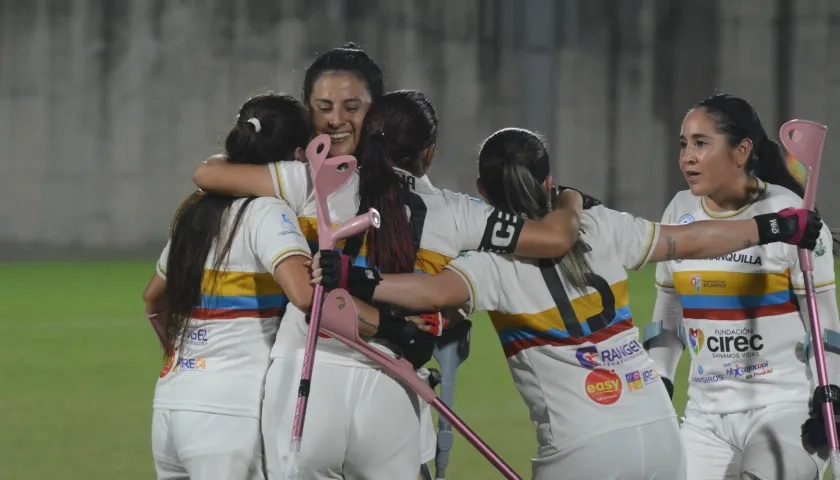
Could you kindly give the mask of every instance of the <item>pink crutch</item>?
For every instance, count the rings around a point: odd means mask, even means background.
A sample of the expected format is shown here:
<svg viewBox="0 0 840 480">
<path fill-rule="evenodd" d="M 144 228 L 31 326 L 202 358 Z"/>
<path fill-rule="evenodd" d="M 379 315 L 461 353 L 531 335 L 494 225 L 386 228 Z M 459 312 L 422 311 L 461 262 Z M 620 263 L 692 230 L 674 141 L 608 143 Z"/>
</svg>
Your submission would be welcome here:
<svg viewBox="0 0 840 480">
<path fill-rule="evenodd" d="M 818 179 L 824 144 L 827 133 L 827 127 L 812 121 L 795 119 L 783 124 L 780 130 L 781 142 L 788 152 L 798 159 L 808 170 L 803 207 L 810 210 L 815 208 Z M 822 331 L 814 291 L 812 252 L 805 249 L 799 249 L 800 268 L 803 273 L 810 324 L 812 348 L 813 348 L 819 385 L 824 388 L 830 384 L 827 373 Z M 838 437 L 832 403 L 824 403 L 822 406 L 827 438 L 830 449 L 830 463 L 834 478 L 840 478 L 840 452 L 838 446 Z"/>
<path fill-rule="evenodd" d="M 380 224 L 379 212 L 371 208 L 366 214 L 360 215 L 334 229 L 331 219 L 327 202 L 328 197 L 346 183 L 355 171 L 358 162 L 353 156 L 345 155 L 326 159 L 332 142 L 328 135 L 319 135 L 307 146 L 306 155 L 315 187 L 314 192 L 317 210 L 319 249 L 334 249 L 339 240 L 351 237 L 365 231 L 371 227 L 378 228 Z M 322 316 L 322 305 L 325 291 L 321 285 L 316 285 L 314 294 L 305 350 L 288 458 L 284 478 L 288 480 L 298 479 L 298 464 L 301 440 L 304 424 L 320 324 Z"/>
<path fill-rule="evenodd" d="M 514 470 L 482 440 L 438 397 L 428 383 L 418 376 L 410 362 L 402 358 L 395 358 L 379 350 L 372 347 L 359 336 L 357 322 L 357 311 L 349 293 L 341 288 L 330 292 L 324 301 L 322 321 L 321 327 L 323 331 L 381 366 L 383 370 L 416 393 L 423 400 L 428 403 L 457 430 L 508 480 L 521 480 Z"/>
</svg>

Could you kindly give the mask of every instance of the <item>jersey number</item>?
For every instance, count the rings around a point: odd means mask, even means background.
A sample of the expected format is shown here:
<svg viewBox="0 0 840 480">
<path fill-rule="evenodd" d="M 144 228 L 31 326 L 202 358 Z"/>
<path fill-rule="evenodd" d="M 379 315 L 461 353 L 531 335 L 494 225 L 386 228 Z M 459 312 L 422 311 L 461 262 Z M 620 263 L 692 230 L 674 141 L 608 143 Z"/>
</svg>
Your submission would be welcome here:
<svg viewBox="0 0 840 480">
<path fill-rule="evenodd" d="M 615 317 L 615 297 L 608 282 L 602 277 L 590 272 L 585 274 L 586 285 L 593 288 L 600 294 L 602 305 L 602 312 L 586 319 L 586 323 L 589 328 L 589 333 L 585 332 L 581 322 L 574 310 L 558 271 L 558 265 L 554 260 L 542 259 L 539 264 L 542 275 L 550 293 L 557 307 L 565 328 L 569 335 L 576 338 L 582 338 L 609 326 Z"/>
</svg>

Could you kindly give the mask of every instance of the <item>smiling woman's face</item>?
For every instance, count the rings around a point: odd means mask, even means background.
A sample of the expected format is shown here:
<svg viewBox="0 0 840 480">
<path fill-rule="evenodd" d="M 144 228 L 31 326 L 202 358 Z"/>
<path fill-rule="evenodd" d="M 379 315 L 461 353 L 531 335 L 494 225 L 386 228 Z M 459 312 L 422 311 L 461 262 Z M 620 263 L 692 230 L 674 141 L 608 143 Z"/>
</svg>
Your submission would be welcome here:
<svg viewBox="0 0 840 480">
<path fill-rule="evenodd" d="M 371 103 L 371 97 L 364 81 L 351 72 L 339 71 L 323 73 L 313 85 L 309 107 L 311 111 L 313 126 L 316 135 L 328 134 L 331 138 L 330 156 L 353 154 L 360 138 L 363 121 Z"/>
</svg>

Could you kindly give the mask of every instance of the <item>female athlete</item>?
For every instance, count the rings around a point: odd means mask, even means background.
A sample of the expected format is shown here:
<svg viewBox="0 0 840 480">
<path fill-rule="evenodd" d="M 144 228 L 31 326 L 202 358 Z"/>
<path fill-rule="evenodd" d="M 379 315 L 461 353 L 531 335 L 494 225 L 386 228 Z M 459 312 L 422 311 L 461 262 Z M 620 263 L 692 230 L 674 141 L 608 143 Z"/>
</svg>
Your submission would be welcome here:
<svg viewBox="0 0 840 480">
<path fill-rule="evenodd" d="M 288 302 L 304 310 L 310 306 L 312 295 L 307 264 L 311 253 L 293 212 L 284 201 L 273 198 L 238 199 L 196 192 L 183 203 L 174 219 L 170 239 L 159 260 L 157 269 L 143 295 L 148 311 L 164 318 L 161 338 L 167 359 L 155 389 L 152 434 L 153 452 L 158 479 L 263 479 L 260 410 L 264 378 L 269 364 L 269 347 L 273 342 L 281 316 Z M 231 163 L 265 165 L 275 158 L 291 158 L 300 153 L 310 137 L 302 104 L 290 96 L 262 95 L 247 100 L 224 144 Z"/>
<path fill-rule="evenodd" d="M 576 240 L 581 195 L 570 191 L 559 200 L 560 207 L 541 221 L 524 221 L 520 217 L 496 210 L 466 196 L 435 188 L 425 175 L 434 157 L 438 123 L 431 103 L 420 92 L 402 91 L 385 94 L 371 106 L 364 121 L 357 155 L 361 169 L 328 201 L 332 219 L 343 221 L 370 207 L 378 208 L 383 220 L 382 228 L 369 233 L 366 245 L 360 237 L 339 246 L 361 265 L 372 265 L 386 272 L 438 271 L 462 250 L 487 249 L 514 250 L 535 255 L 563 255 Z M 416 409 L 418 399 L 366 359 L 331 338 L 320 339 L 308 408 L 320 413 L 306 423 L 301 455 L 302 466 L 318 478 L 340 475 L 370 479 L 416 478 L 421 459 Z M 302 313 L 293 317 L 291 307 L 281 325 L 272 354 L 274 360 L 267 376 L 263 420 L 270 470 L 282 471 L 281 455 L 287 450 L 296 392 L 288 386 L 297 383 L 308 326 Z M 268 193 L 256 181 L 253 194 L 273 193 L 287 200 L 298 215 L 303 232 L 310 241 L 317 241 L 316 214 L 308 166 L 297 162 L 278 162 L 268 171 L 261 169 L 262 175 L 269 177 Z M 398 352 L 420 367 L 431 357 L 434 342 L 430 334 L 404 335 L 404 330 L 414 325 L 385 312 L 372 327 L 377 332 L 371 342 L 389 351 Z M 245 184 L 234 176 L 252 167 L 226 164 L 226 175 L 216 175 L 216 184 L 198 183 L 205 190 L 230 192 Z"/>
<path fill-rule="evenodd" d="M 773 213 L 738 222 L 704 222 L 681 226 L 660 225 L 598 205 L 584 211 L 581 223 L 582 233 L 572 252 L 560 260 L 529 260 L 513 256 L 479 252 L 465 252 L 436 275 L 379 275 L 356 266 L 348 273 L 350 292 L 360 298 L 393 304 L 416 312 L 465 305 L 472 311 L 488 311 L 502 343 L 514 381 L 530 411 L 536 427 L 539 446 L 537 458 L 533 460 L 533 476 L 537 479 L 577 478 L 620 479 L 680 479 L 685 475 L 684 455 L 680 448 L 676 415 L 651 359 L 644 353 L 630 315 L 626 269 L 637 269 L 652 261 L 725 255 L 751 244 L 787 241 L 813 246 L 821 224 L 817 215 L 800 210 Z M 487 138 L 479 155 L 479 192 L 499 210 L 539 218 L 546 214 L 552 183 L 545 146 L 535 134 L 522 129 L 504 129 Z M 345 262 L 337 252 L 320 251 L 313 263 L 313 277 L 329 288 L 336 287 Z M 604 461 L 606 451 L 611 461 Z"/>
<path fill-rule="evenodd" d="M 688 387 L 689 401 L 680 432 L 688 454 L 688 479 L 818 479 L 825 460 L 802 440 L 802 426 L 809 417 L 808 401 L 816 385 L 813 360 L 809 355 L 809 323 L 796 247 L 785 244 L 750 245 L 736 254 L 689 261 L 672 261 L 657 265 L 657 295 L 654 318 L 661 321 L 661 334 L 651 339 L 649 351 L 665 377 L 672 379 L 683 348 L 678 333 L 687 343 L 692 361 Z M 680 165 L 690 188 L 677 194 L 663 214 L 662 222 L 684 224 L 709 219 L 739 220 L 802 204 L 803 187 L 790 175 L 779 147 L 767 135 L 754 108 L 744 99 L 722 94 L 705 99 L 689 111 L 682 124 Z M 835 293 L 832 237 L 825 225 L 814 249 L 814 279 L 820 318 L 824 327 L 840 333 Z M 837 355 L 826 350 L 830 378 L 836 378 L 840 371 Z M 822 429 L 820 419 L 809 426 Z"/>
</svg>

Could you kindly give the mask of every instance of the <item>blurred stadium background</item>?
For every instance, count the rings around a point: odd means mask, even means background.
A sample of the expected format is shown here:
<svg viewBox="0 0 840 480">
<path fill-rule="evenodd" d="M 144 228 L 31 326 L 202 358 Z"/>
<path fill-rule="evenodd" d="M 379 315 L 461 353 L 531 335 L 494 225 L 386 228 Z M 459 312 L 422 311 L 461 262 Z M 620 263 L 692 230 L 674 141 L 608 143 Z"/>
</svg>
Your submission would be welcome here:
<svg viewBox="0 0 840 480">
<path fill-rule="evenodd" d="M 430 176 L 438 186 L 474 193 L 476 146 L 498 127 L 522 126 L 543 132 L 551 144 L 554 178 L 602 198 L 608 205 L 656 220 L 673 194 L 685 185 L 676 165 L 678 132 L 685 110 L 717 89 L 745 97 L 757 107 L 772 138 L 783 121 L 797 117 L 840 126 L 840 1 L 821 0 L 0 0 L 0 261 L 0 479 L 153 479 L 149 432 L 151 398 L 161 361 L 154 335 L 142 315 L 141 294 L 178 202 L 192 190 L 190 175 L 196 164 L 215 151 L 246 97 L 268 89 L 299 94 L 305 68 L 318 53 L 349 40 L 361 44 L 384 68 L 387 89 L 414 88 L 426 92 L 435 104 L 441 124 L 440 154 Z M 456 410 L 521 472 L 527 475 L 536 446 L 527 413 L 506 372 L 503 356 L 489 325 L 477 317 L 472 356 L 459 375 Z M 480 456 L 458 439 L 449 479 L 496 478 Z M 641 323 L 649 321 L 654 295 L 651 268 L 631 277 L 633 317 Z M 840 165 L 825 161 L 820 201 L 828 225 L 840 226 L 839 193 L 831 188 Z M 838 152 L 840 136 L 829 134 L 826 159 Z M 676 390 L 685 389 L 684 369 Z M 686 401 L 680 396 L 674 401 L 680 411 Z"/>
</svg>

